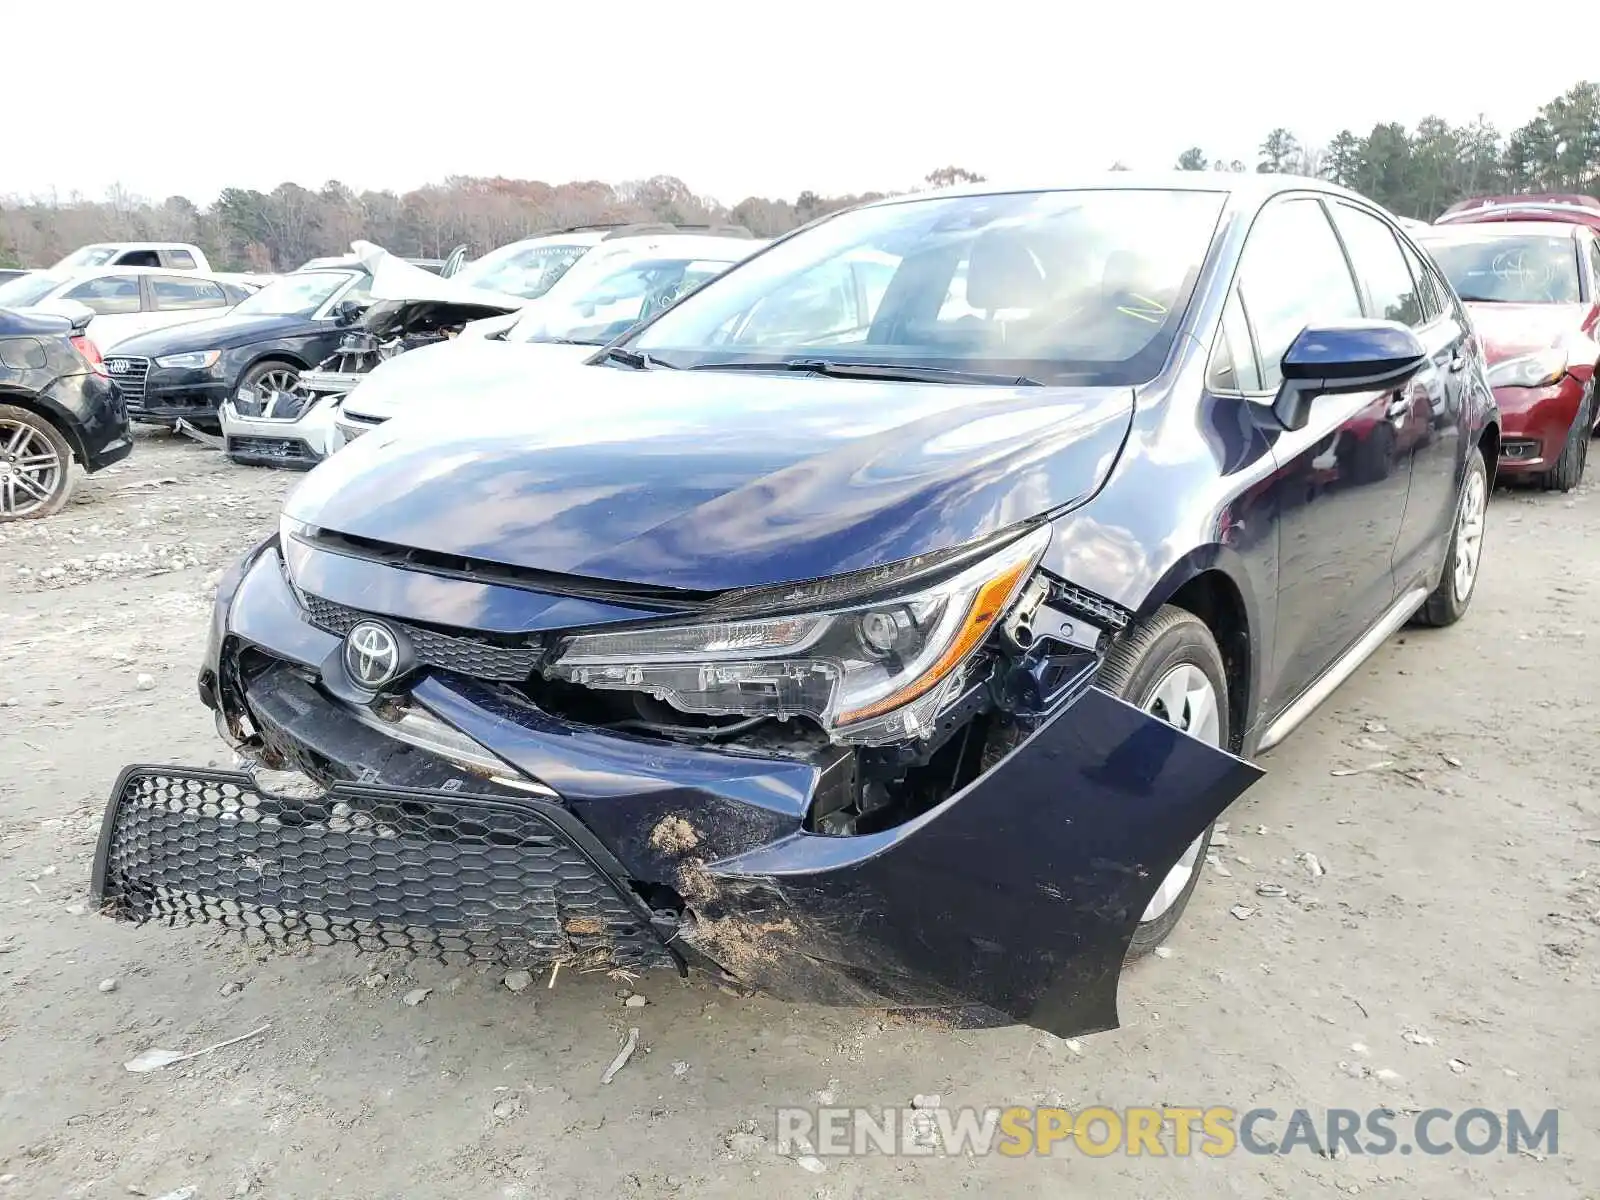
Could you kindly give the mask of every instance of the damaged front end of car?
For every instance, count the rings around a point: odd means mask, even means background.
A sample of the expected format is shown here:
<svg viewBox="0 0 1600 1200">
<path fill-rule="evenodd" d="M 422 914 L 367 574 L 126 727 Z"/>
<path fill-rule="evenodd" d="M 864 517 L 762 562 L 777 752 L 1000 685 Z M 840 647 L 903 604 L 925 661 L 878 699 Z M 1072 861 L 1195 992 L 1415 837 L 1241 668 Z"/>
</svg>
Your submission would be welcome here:
<svg viewBox="0 0 1600 1200">
<path fill-rule="evenodd" d="M 475 288 L 417 267 L 369 243 L 356 242 L 352 250 L 371 275 L 373 303 L 361 317 L 359 325 L 344 332 L 337 351 L 298 376 L 292 389 L 241 389 L 219 406 L 222 448 L 238 464 L 308 470 L 343 445 L 336 418 L 342 398 L 382 363 L 411 350 L 452 340 L 471 322 L 517 311 L 526 301 Z"/>
<path fill-rule="evenodd" d="M 272 940 L 305 940 L 526 965 L 697 968 L 788 999 L 834 1004 L 962 1010 L 1071 1036 L 1117 1026 L 1117 984 L 1138 919 L 1172 865 L 1261 771 L 1094 687 L 1098 663 L 1133 615 L 1041 569 L 1050 525 L 1018 526 L 969 546 L 810 583 L 703 594 L 477 570 L 467 563 L 398 564 L 383 548 L 288 521 L 222 582 L 200 689 L 224 737 L 259 768 L 249 773 L 129 767 L 111 796 L 95 866 L 95 898 L 110 914 L 135 920 L 214 921 Z M 274 789 L 264 770 L 293 770 L 312 786 Z M 424 591 L 430 620 L 415 618 Z"/>
</svg>

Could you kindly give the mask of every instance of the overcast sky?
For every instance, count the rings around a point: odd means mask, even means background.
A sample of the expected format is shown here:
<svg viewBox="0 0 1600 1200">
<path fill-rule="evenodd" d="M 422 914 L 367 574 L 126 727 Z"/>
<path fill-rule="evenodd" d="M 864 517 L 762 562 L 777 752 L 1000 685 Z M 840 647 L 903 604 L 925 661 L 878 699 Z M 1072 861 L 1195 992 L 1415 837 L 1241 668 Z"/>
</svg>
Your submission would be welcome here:
<svg viewBox="0 0 1600 1200">
<path fill-rule="evenodd" d="M 790 197 L 806 187 L 825 194 L 905 187 L 939 165 L 961 165 L 1001 179 L 1037 180 L 1122 159 L 1133 167 L 1166 168 L 1187 145 L 1251 163 L 1266 130 L 1281 123 L 1310 144 L 1387 119 L 1412 124 L 1432 112 L 1461 123 L 1482 112 L 1506 130 L 1583 76 L 1584 56 L 1551 50 L 1511 71 L 1493 63 L 1491 40 L 1463 32 L 1460 11 L 1404 0 L 1353 0 L 1309 8 L 1257 0 L 1210 3 L 828 0 L 743 5 L 692 0 L 559 5 L 564 17 L 544 16 L 551 2 L 421 2 L 93 0 L 58 6 L 18 2 L 3 16 L 8 114 L 0 193 L 82 192 L 98 199 L 115 182 L 144 197 L 182 193 L 204 203 L 228 184 L 268 189 L 285 180 L 403 190 L 453 174 L 618 181 L 665 173 L 731 205 L 749 194 Z"/>
</svg>

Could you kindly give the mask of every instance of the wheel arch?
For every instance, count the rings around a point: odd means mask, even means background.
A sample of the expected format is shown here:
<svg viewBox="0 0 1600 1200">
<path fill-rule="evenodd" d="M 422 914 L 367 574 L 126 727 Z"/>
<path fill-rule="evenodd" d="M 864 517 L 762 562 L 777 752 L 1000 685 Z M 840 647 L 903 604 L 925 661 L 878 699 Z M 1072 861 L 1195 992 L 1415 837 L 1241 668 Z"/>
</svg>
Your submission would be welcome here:
<svg viewBox="0 0 1600 1200">
<path fill-rule="evenodd" d="M 0 383 L 0 405 L 7 405 L 27 410 L 43 418 L 64 437 L 71 449 L 74 459 L 81 465 L 86 461 L 85 448 L 80 432 L 61 409 L 37 393 L 10 388 Z"/>
<path fill-rule="evenodd" d="M 1217 643 L 1227 673 L 1231 751 L 1239 754 L 1253 725 L 1260 692 L 1263 623 L 1258 600 L 1235 553 L 1222 545 L 1198 548 L 1173 565 L 1150 592 L 1136 614 L 1142 620 L 1168 604 L 1188 611 L 1205 623 Z"/>
<path fill-rule="evenodd" d="M 1477 441 L 1477 445 L 1482 454 L 1487 475 L 1487 483 L 1491 492 L 1495 485 L 1499 453 L 1501 442 L 1501 429 L 1498 421 L 1489 421 L 1481 432 Z"/>
</svg>

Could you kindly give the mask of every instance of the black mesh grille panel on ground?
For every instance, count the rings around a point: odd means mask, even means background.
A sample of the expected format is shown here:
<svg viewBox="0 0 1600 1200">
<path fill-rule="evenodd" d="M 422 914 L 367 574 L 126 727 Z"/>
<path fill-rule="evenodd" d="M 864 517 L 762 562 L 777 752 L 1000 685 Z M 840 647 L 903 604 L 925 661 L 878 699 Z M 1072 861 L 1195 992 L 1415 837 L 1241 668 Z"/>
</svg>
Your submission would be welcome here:
<svg viewBox="0 0 1600 1200">
<path fill-rule="evenodd" d="M 540 648 L 505 647 L 467 637 L 444 634 L 388 618 L 362 612 L 308 594 L 303 597 L 312 623 L 333 633 L 344 634 L 362 620 L 380 620 L 404 632 L 411 643 L 420 664 L 488 681 L 525 682 L 535 669 L 543 653 Z"/>
<path fill-rule="evenodd" d="M 402 949 L 429 957 L 527 965 L 554 962 L 639 969 L 675 964 L 642 905 L 606 872 L 621 870 L 569 814 L 547 803 L 364 787 L 342 787 L 310 800 L 263 793 L 245 774 L 156 767 L 126 769 L 110 802 L 95 861 L 95 901 L 116 917 L 183 924 L 210 921 L 268 942 L 350 943 L 364 950 Z"/>
</svg>

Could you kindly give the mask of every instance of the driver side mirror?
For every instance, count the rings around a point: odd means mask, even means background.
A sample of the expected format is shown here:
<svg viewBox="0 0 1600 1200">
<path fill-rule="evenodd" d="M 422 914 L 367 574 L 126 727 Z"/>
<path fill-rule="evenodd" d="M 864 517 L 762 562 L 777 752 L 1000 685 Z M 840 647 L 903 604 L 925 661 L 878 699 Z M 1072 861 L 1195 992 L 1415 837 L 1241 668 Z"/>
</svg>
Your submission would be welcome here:
<svg viewBox="0 0 1600 1200">
<path fill-rule="evenodd" d="M 1412 330 L 1397 322 L 1382 320 L 1352 320 L 1308 326 L 1296 337 L 1281 361 L 1282 383 L 1271 407 L 1275 418 L 1285 430 L 1297 430 L 1306 426 L 1312 402 L 1321 395 L 1393 390 L 1409 382 L 1428 360 L 1425 349 Z"/>
<path fill-rule="evenodd" d="M 334 307 L 331 314 L 337 324 L 342 325 L 352 324 L 359 319 L 365 308 L 355 300 L 341 300 Z"/>
</svg>

